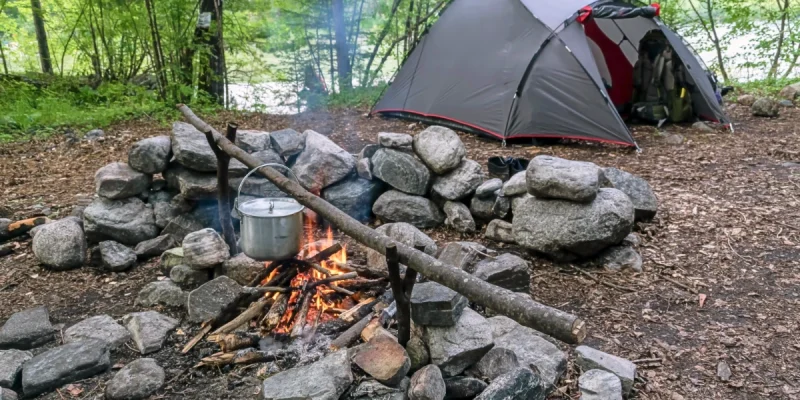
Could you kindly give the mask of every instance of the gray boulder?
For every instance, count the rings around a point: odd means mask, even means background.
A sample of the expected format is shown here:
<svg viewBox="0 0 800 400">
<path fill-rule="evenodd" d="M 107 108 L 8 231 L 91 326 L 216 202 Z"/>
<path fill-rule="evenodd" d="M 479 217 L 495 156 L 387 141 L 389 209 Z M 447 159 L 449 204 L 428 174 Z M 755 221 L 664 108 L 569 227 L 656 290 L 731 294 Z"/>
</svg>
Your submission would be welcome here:
<svg viewBox="0 0 800 400">
<path fill-rule="evenodd" d="M 372 167 L 372 161 L 368 158 L 362 158 L 357 161 L 356 166 L 357 175 L 363 179 L 369 180 L 373 180 Z"/>
<path fill-rule="evenodd" d="M 96 191 L 98 195 L 112 200 L 132 197 L 148 190 L 152 180 L 151 176 L 137 171 L 132 168 L 126 163 L 114 162 L 103 167 L 98 170 L 95 175 L 95 179 Z"/>
<path fill-rule="evenodd" d="M 350 368 L 350 363 L 347 350 L 340 350 L 325 357 L 315 363 L 287 370 L 271 376 L 264 380 L 261 398 L 265 400 L 338 400 L 353 382 L 353 375 Z"/>
<path fill-rule="evenodd" d="M 463 143 L 457 134 L 452 130 L 448 128 L 440 126 L 431 126 L 422 132 L 416 135 L 413 140 L 413 149 L 422 160 L 431 170 L 437 174 L 442 175 L 458 167 L 466 155 L 466 149 Z"/>
<path fill-rule="evenodd" d="M 364 158 L 371 159 L 378 150 L 381 149 L 381 146 L 377 144 L 366 144 L 362 149 L 357 155 L 357 159 L 362 159 Z"/>
<path fill-rule="evenodd" d="M 438 256 L 438 260 L 448 265 L 470 272 L 474 271 L 474 265 L 483 257 L 482 254 L 486 254 L 489 250 L 484 246 L 478 243 L 470 242 L 451 242 L 444 246 Z"/>
<path fill-rule="evenodd" d="M 476 225 L 468 207 L 461 202 L 447 201 L 444 206 L 443 209 L 446 216 L 445 225 L 461 233 L 472 233 L 476 231 Z"/>
<path fill-rule="evenodd" d="M 704 132 L 711 133 L 715 132 L 715 129 L 710 126 L 706 123 L 702 121 L 698 121 L 692 125 L 692 128 L 696 130 Z"/>
<path fill-rule="evenodd" d="M 133 250 L 126 246 L 114 241 L 103 241 L 98 244 L 97 249 L 99 252 L 102 262 L 103 269 L 113 272 L 120 272 L 129 269 L 135 265 L 137 259 L 137 255 Z"/>
<path fill-rule="evenodd" d="M 305 139 L 305 146 L 303 150 L 298 156 L 292 167 L 292 171 L 303 186 L 314 193 L 320 193 L 322 189 L 326 188 L 342 180 L 350 174 L 355 168 L 355 160 L 351 154 L 340 147 L 328 138 L 316 132 L 309 130 L 304 133 Z"/>
<path fill-rule="evenodd" d="M 120 200 L 111 200 L 99 197 L 88 206 L 84 212 L 84 227 L 87 238 L 90 242 L 98 242 L 106 240 L 113 240 L 126 245 L 133 246 L 141 242 L 158 236 L 158 228 L 155 224 L 155 219 L 152 208 L 148 207 L 138 198 L 131 198 Z"/>
<path fill-rule="evenodd" d="M 780 108 L 778 102 L 770 98 L 760 98 L 755 101 L 751 107 L 751 112 L 753 116 L 760 117 L 774 118 L 779 116 L 780 112 Z"/>
<path fill-rule="evenodd" d="M 135 302 L 138 306 L 151 307 L 158 305 L 163 305 L 171 307 L 182 307 L 186 305 L 187 296 L 172 280 L 166 279 L 165 280 L 152 282 L 144 286 L 140 291 Z"/>
<path fill-rule="evenodd" d="M 71 343 L 89 339 L 94 339 L 102 341 L 108 344 L 111 349 L 118 348 L 132 338 L 127 329 L 119 324 L 111 317 L 107 315 L 99 315 L 82 320 L 64 331 L 64 343 Z"/>
<path fill-rule="evenodd" d="M 156 238 L 144 241 L 136 245 L 134 252 L 139 259 L 147 259 L 161 255 L 166 251 L 177 246 L 177 242 L 173 236 L 168 234 L 156 237 Z"/>
<path fill-rule="evenodd" d="M 261 262 L 254 260 L 243 253 L 241 253 L 236 256 L 225 261 L 222 265 L 223 273 L 241 285 L 246 286 L 264 270 L 265 266 L 264 262 Z"/>
<path fill-rule="evenodd" d="M 575 348 L 577 357 L 575 363 L 585 371 L 597 369 L 609 372 L 617 376 L 621 380 L 623 393 L 626 397 L 629 395 L 634 383 L 636 372 L 636 365 L 630 361 L 595 349 L 584 345 Z"/>
<path fill-rule="evenodd" d="M 205 225 L 196 216 L 189 214 L 181 214 L 169 221 L 165 228 L 161 231 L 161 235 L 169 235 L 174 237 L 178 243 L 182 243 L 186 236 L 194 232 L 199 231 L 205 228 Z"/>
<path fill-rule="evenodd" d="M 270 134 L 267 132 L 255 130 L 238 130 L 236 134 L 235 144 L 243 150 L 249 153 L 254 153 L 270 149 L 271 145 Z"/>
<path fill-rule="evenodd" d="M 780 91 L 779 96 L 783 99 L 790 101 L 800 98 L 800 82 L 789 85 L 785 87 Z"/>
<path fill-rule="evenodd" d="M 456 376 L 479 361 L 494 345 L 491 326 L 486 319 L 476 312 L 469 308 L 465 308 L 455 326 L 447 327 L 438 327 L 432 326 L 424 327 L 423 338 L 430 352 L 431 362 L 441 369 L 443 376 L 447 377 Z"/>
<path fill-rule="evenodd" d="M 506 243 L 515 243 L 513 232 L 513 225 L 506 221 L 499 219 L 495 219 L 488 224 L 484 234 L 484 237 L 491 240 Z"/>
<path fill-rule="evenodd" d="M 81 227 L 80 223 L 71 218 L 56 221 L 39 226 L 36 234 L 33 238 L 32 249 L 38 261 L 47 267 L 54 270 L 66 270 L 81 267 L 87 260 L 87 244 L 83 229 Z"/>
<path fill-rule="evenodd" d="M 374 380 L 365 380 L 360 383 L 353 389 L 349 393 L 346 399 L 351 400 L 407 400 L 406 390 L 410 379 L 406 378 L 402 381 L 406 383 L 405 388 L 402 382 L 397 388 L 384 385 Z"/>
<path fill-rule="evenodd" d="M 446 393 L 446 385 L 440 370 L 436 365 L 429 365 L 412 374 L 408 395 L 409 400 L 444 400 Z"/>
<path fill-rule="evenodd" d="M 385 185 L 379 181 L 372 181 L 355 176 L 325 188 L 322 192 L 322 197 L 331 204 L 357 220 L 363 222 L 369 221 L 372 217 L 372 211 L 371 206 L 385 190 Z"/>
<path fill-rule="evenodd" d="M 634 221 L 634 208 L 627 195 L 617 189 L 601 189 L 593 202 L 586 204 L 560 200 L 544 200 L 537 197 L 527 199 L 518 209 L 513 219 L 513 233 L 516 242 L 527 249 L 546 254 L 552 257 L 567 260 L 596 255 L 609 246 L 620 243 L 632 230 Z"/>
<path fill-rule="evenodd" d="M 435 177 L 432 185 L 431 192 L 445 199 L 453 201 L 459 200 L 472 195 L 484 180 L 484 176 L 480 164 L 474 161 L 466 159 L 459 166 L 446 174 Z"/>
<path fill-rule="evenodd" d="M 413 195 L 425 195 L 428 191 L 431 179 L 430 172 L 426 166 L 412 154 L 396 150 L 383 148 L 376 151 L 371 159 L 372 167 L 372 174 L 377 178 L 393 187 L 395 189 Z"/>
<path fill-rule="evenodd" d="M 241 194 L 246 195 L 253 196 L 257 198 L 268 197 L 287 197 L 280 189 L 265 178 L 255 175 L 251 175 L 242 185 L 242 178 L 234 178 L 229 181 L 229 186 L 233 193 L 238 193 L 239 187 L 241 184 Z"/>
<path fill-rule="evenodd" d="M 189 124 L 181 122 L 175 122 L 172 127 L 172 133 L 171 137 L 174 159 L 183 166 L 196 171 L 212 172 L 217 170 L 217 161 L 216 156 L 209 145 L 205 135 Z"/>
<path fill-rule="evenodd" d="M 415 324 L 423 326 L 441 326 L 446 327 L 456 325 L 468 304 L 468 300 L 462 295 L 447 287 L 431 281 L 415 284 L 410 301 L 411 316 Z"/>
<path fill-rule="evenodd" d="M 0 330 L 0 349 L 14 349 L 27 350 L 41 346 L 55 339 L 54 333 L 54 329 L 50 322 L 48 310 L 44 307 L 37 307 L 18 312 L 11 315 Z"/>
<path fill-rule="evenodd" d="M 65 384 L 88 378 L 106 371 L 111 367 L 108 343 L 98 340 L 89 339 L 66 344 L 41 353 L 24 364 L 22 374 L 22 385 L 25 395 L 31 397 L 60 387 Z"/>
<path fill-rule="evenodd" d="M 520 195 L 524 194 L 528 192 L 527 179 L 527 173 L 524 171 L 517 173 L 510 178 L 503 186 L 503 195 L 511 197 Z"/>
<path fill-rule="evenodd" d="M 212 268 L 221 264 L 230 258 L 229 248 L 222 237 L 215 231 L 210 228 L 206 228 L 199 231 L 193 232 L 189 234 L 184 238 L 183 243 L 184 261 L 186 265 L 196 269 L 205 269 Z"/>
<path fill-rule="evenodd" d="M 123 317 L 123 321 L 139 351 L 143 355 L 155 352 L 161 349 L 165 340 L 169 333 L 179 325 L 178 321 L 154 311 L 147 311 L 129 314 Z"/>
<path fill-rule="evenodd" d="M 387 236 L 395 241 L 411 247 L 422 246 L 426 254 L 435 255 L 438 250 L 436 243 L 428 236 L 412 225 L 404 222 L 385 224 L 377 228 L 376 232 Z M 367 255 L 367 265 L 370 270 L 379 273 L 388 275 L 385 257 L 379 253 L 367 247 L 363 247 Z"/>
<path fill-rule="evenodd" d="M 129 151 L 128 156 L 128 165 L 135 170 L 147 174 L 155 174 L 163 172 L 167 167 L 172 155 L 172 146 L 170 137 L 166 136 L 158 136 L 141 140 L 134 144 Z"/>
<path fill-rule="evenodd" d="M 18 396 L 17 393 L 9 389 L 0 387 L 0 400 L 18 400 Z"/>
<path fill-rule="evenodd" d="M 526 193 L 526 194 L 518 196 L 512 198 L 511 205 L 512 203 L 511 210 L 512 214 L 514 214 L 518 211 L 516 211 L 520 205 L 530 198 L 533 198 L 533 196 L 529 194 Z"/>
<path fill-rule="evenodd" d="M 587 162 L 573 161 L 550 156 L 536 156 L 530 163 L 526 172 L 526 178 L 529 193 L 539 198 L 546 199 L 560 199 L 584 203 L 592 202 L 597 194 L 602 171 L 597 165 Z"/>
<path fill-rule="evenodd" d="M 413 139 L 411 135 L 399 133 L 379 132 L 378 135 L 378 140 L 379 144 L 383 147 L 404 150 L 412 150 L 412 145 Z"/>
<path fill-rule="evenodd" d="M 182 247 L 177 247 L 163 252 L 159 260 L 159 266 L 162 271 L 166 274 L 175 266 L 179 265 L 184 264 L 184 260 L 183 251 Z"/>
<path fill-rule="evenodd" d="M 218 315 L 220 311 L 235 301 L 243 290 L 243 287 L 227 276 L 221 276 L 204 284 L 190 293 L 187 301 L 188 317 L 191 322 L 203 322 Z"/>
<path fill-rule="evenodd" d="M 304 139 L 302 135 L 296 131 L 291 129 L 285 129 L 279 131 L 271 132 L 269 137 L 270 139 L 272 149 L 278 152 L 282 157 L 287 158 L 298 154 L 303 151 L 304 145 Z"/>
<path fill-rule="evenodd" d="M 621 245 L 622 246 L 614 246 L 610 247 L 601 253 L 595 262 L 598 265 L 608 270 L 617 271 L 630 270 L 636 272 L 642 272 L 642 267 L 643 261 L 641 256 L 633 247 Z"/>
<path fill-rule="evenodd" d="M 476 375 L 489 381 L 493 381 L 500 376 L 511 372 L 520 367 L 520 364 L 515 352 L 509 349 L 496 347 L 492 349 L 474 366 L 473 371 Z"/>
<path fill-rule="evenodd" d="M 207 270 L 197 270 L 185 265 L 182 264 L 172 267 L 169 274 L 170 280 L 182 288 L 195 288 L 209 281 L 209 274 Z M 186 296 L 182 296 L 183 301 L 185 305 Z"/>
<path fill-rule="evenodd" d="M 484 182 L 477 188 L 475 192 L 475 196 L 482 198 L 492 198 L 495 196 L 495 192 L 503 188 L 504 184 L 502 180 L 498 178 L 493 178 Z M 527 191 L 527 187 L 525 187 L 525 191 Z"/>
<path fill-rule="evenodd" d="M 739 96 L 737 99 L 737 103 L 746 106 L 752 106 L 753 104 L 756 100 L 755 96 L 754 96 L 750 94 L 746 94 Z"/>
<path fill-rule="evenodd" d="M 494 203 L 492 207 L 492 214 L 496 217 L 501 219 L 506 218 L 511 209 L 511 198 L 503 196 L 497 196 Z"/>
<path fill-rule="evenodd" d="M 0 352 L 0 388 L 15 388 L 19 386 L 20 382 L 22 368 L 23 364 L 32 358 L 33 354 L 29 351 L 15 350 L 5 350 Z M 1 395 L 0 400 L 2 400 Z"/>
<path fill-rule="evenodd" d="M 113 378 L 106 384 L 106 400 L 142 400 L 148 398 L 164 385 L 165 377 L 165 371 L 157 364 L 156 360 L 149 358 L 143 358 L 134 361 L 128 364 L 117 372 Z"/>
<path fill-rule="evenodd" d="M 517 292 L 528 292 L 530 283 L 530 277 L 529 266 L 527 262 L 521 258 L 515 255 L 506 253 L 494 258 L 487 258 L 477 264 L 474 269 L 473 275 L 481 279 L 497 286 Z"/>
<path fill-rule="evenodd" d="M 538 400 L 544 400 L 548 392 L 542 384 L 541 377 L 528 368 L 520 367 L 495 379 L 475 400 L 502 400 L 515 399 Z"/>
<path fill-rule="evenodd" d="M 644 220 L 649 220 L 656 216 L 658 208 L 658 201 L 650 185 L 642 178 L 624 171 L 614 168 L 603 168 L 603 174 L 604 178 L 602 186 L 618 189 L 627 195 L 630 199 L 634 206 L 635 212 L 635 218 L 637 221 Z"/>
<path fill-rule="evenodd" d="M 488 385 L 483 381 L 476 378 L 458 376 L 460 377 L 452 377 L 445 380 L 446 393 L 445 400 L 455 400 L 472 399 L 485 390 Z"/>
<path fill-rule="evenodd" d="M 788 100 L 780 100 L 777 104 L 781 107 L 788 108 L 792 108 L 794 107 L 794 103 L 792 101 Z"/>
<path fill-rule="evenodd" d="M 566 371 L 567 363 L 567 355 L 551 342 L 542 334 L 532 329 L 523 326 L 504 316 L 497 316 L 488 319 L 496 348 L 503 348 L 513 351 L 516 355 L 520 365 L 538 371 L 544 384 L 549 388 L 553 387 L 561 376 Z"/>
<path fill-rule="evenodd" d="M 215 173 L 204 172 L 200 172 L 185 168 L 179 165 L 172 165 L 164 172 L 164 176 L 167 182 L 167 187 L 172 190 L 179 191 L 183 198 L 190 200 L 200 200 L 215 199 L 218 192 L 218 181 Z"/>
<path fill-rule="evenodd" d="M 489 198 L 482 198 L 475 196 L 471 199 L 470 206 L 470 211 L 475 218 L 479 220 L 490 220 L 495 217 L 493 209 L 496 201 L 496 196 Z"/>
<path fill-rule="evenodd" d="M 419 228 L 433 228 L 439 226 L 444 222 L 445 216 L 434 202 L 424 197 L 411 195 L 395 190 L 391 190 L 382 194 L 373 205 L 373 213 L 384 221 L 397 222 L 407 222 Z"/>
<path fill-rule="evenodd" d="M 284 165 L 284 162 L 282 158 L 276 151 L 270 149 L 259 151 L 251 154 L 251 156 L 257 159 L 259 163 L 259 165 L 268 163 Z M 244 177 L 251 169 L 236 159 L 232 158 L 229 164 L 229 176 L 234 177 Z M 258 177 L 257 174 L 252 175 Z"/>
<path fill-rule="evenodd" d="M 612 373 L 597 369 L 593 369 L 583 373 L 579 378 L 578 384 L 581 394 L 581 400 L 622 400 L 622 385 L 620 379 Z"/>
<path fill-rule="evenodd" d="M 169 202 L 157 202 L 153 203 L 151 202 L 155 219 L 155 223 L 158 228 L 163 229 L 168 225 L 170 221 L 178 216 L 180 212 L 174 205 Z"/>
</svg>

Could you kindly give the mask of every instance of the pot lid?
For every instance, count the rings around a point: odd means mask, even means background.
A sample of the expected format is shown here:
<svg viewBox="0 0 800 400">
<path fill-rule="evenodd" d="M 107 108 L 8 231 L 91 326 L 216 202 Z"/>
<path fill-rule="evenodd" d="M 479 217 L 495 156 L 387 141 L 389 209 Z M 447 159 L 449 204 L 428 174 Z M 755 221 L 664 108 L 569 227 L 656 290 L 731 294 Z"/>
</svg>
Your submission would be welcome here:
<svg viewBox="0 0 800 400">
<path fill-rule="evenodd" d="M 251 200 L 238 205 L 239 212 L 247 216 L 272 218 L 273 217 L 283 217 L 295 214 L 303 210 L 305 208 L 295 200 L 290 198 L 261 198 L 257 199 Z"/>
</svg>

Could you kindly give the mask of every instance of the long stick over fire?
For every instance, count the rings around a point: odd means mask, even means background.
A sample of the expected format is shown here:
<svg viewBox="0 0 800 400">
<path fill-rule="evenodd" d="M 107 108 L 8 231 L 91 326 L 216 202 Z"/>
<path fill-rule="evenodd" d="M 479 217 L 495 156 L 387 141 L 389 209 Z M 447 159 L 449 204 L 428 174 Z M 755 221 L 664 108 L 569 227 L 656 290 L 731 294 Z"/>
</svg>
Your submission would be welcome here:
<svg viewBox="0 0 800 400">
<path fill-rule="evenodd" d="M 384 255 L 388 244 L 396 244 L 401 263 L 411 268 L 430 279 L 463 294 L 471 301 L 491 309 L 516 321 L 567 343 L 580 343 L 586 338 L 586 329 L 584 321 L 572 314 L 536 302 L 530 296 L 512 292 L 484 281 L 454 266 L 447 265 L 427 254 L 395 241 L 360 223 L 334 206 L 304 189 L 301 185 L 285 177 L 278 171 L 270 167 L 261 167 L 258 172 L 283 191 L 325 219 L 344 233 L 370 248 Z M 258 160 L 235 145 L 217 131 L 194 114 L 188 106 L 179 103 L 178 108 L 183 114 L 187 121 L 203 133 L 211 133 L 218 148 L 250 168 L 256 168 L 261 164 Z"/>
</svg>

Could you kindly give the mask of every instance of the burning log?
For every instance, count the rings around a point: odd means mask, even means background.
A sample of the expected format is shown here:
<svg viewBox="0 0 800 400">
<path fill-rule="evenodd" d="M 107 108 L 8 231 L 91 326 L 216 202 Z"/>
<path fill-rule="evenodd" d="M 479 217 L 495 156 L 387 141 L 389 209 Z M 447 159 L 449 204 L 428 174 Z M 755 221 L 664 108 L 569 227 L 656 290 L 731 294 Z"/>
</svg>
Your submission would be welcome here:
<svg viewBox="0 0 800 400">
<path fill-rule="evenodd" d="M 253 303 L 241 314 L 226 324 L 214 331 L 213 334 L 219 334 L 230 333 L 242 325 L 262 314 L 263 310 L 270 301 L 270 299 L 261 297 L 257 302 Z"/>
<path fill-rule="evenodd" d="M 208 336 L 207 340 L 215 343 L 219 345 L 222 352 L 228 352 L 256 346 L 260 340 L 260 336 L 244 333 L 223 333 L 219 334 L 212 334 Z"/>
<path fill-rule="evenodd" d="M 288 294 L 283 293 L 278 296 L 269 311 L 261 321 L 262 332 L 268 333 L 277 327 L 280 323 L 284 314 L 287 310 L 290 297 Z"/>
<path fill-rule="evenodd" d="M 269 277 L 272 272 L 283 265 L 283 262 L 272 262 L 267 266 L 252 280 L 250 282 L 248 286 L 253 287 L 260 285 L 260 283 L 268 277 Z"/>
<path fill-rule="evenodd" d="M 358 275 L 355 271 L 351 273 L 349 273 L 338 275 L 334 275 L 324 279 L 318 280 L 309 285 L 310 290 L 322 285 L 327 285 L 334 282 L 353 279 L 358 277 Z"/>
<path fill-rule="evenodd" d="M 427 278 L 450 288 L 464 295 L 471 301 L 507 316 L 526 326 L 530 327 L 567 343 L 580 343 L 586 338 L 586 327 L 584 321 L 572 314 L 538 303 L 528 296 L 495 286 L 453 266 L 447 265 L 427 254 L 400 243 L 396 243 L 388 237 L 362 224 L 327 202 L 311 193 L 273 168 L 263 167 L 258 169 L 259 173 L 296 200 L 325 219 L 332 225 L 367 247 L 384 254 L 388 245 L 395 243 L 401 263 L 422 274 Z M 220 149 L 249 167 L 255 168 L 260 165 L 259 161 L 233 144 L 212 127 L 196 116 L 189 107 L 181 104 L 178 108 L 189 122 L 202 132 L 212 134 L 215 143 Z"/>
<path fill-rule="evenodd" d="M 296 314 L 294 320 L 290 337 L 294 338 L 301 336 L 305 327 L 308 314 L 313 296 L 309 293 L 306 293 L 303 297 L 302 301 L 299 306 L 299 310 Z"/>
<path fill-rule="evenodd" d="M 202 358 L 200 363 L 195 367 L 206 366 L 219 367 L 227 365 L 245 365 L 257 363 L 274 361 L 296 356 L 296 351 L 290 350 L 266 351 L 260 351 L 253 349 L 248 349 L 240 351 L 214 354 L 208 357 Z"/>
</svg>

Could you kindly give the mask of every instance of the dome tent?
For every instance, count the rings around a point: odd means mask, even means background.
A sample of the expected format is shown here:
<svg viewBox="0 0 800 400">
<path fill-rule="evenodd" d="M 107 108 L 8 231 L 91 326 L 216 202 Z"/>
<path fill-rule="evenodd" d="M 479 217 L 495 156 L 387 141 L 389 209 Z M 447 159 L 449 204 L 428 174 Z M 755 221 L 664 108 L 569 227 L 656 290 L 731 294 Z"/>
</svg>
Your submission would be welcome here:
<svg viewBox="0 0 800 400">
<path fill-rule="evenodd" d="M 638 8 L 626 3 L 600 1 L 587 6 L 587 0 L 454 0 L 412 51 L 371 114 L 414 119 L 487 135 L 503 140 L 517 138 L 562 138 L 607 142 L 629 146 L 637 146 L 616 106 L 631 100 L 633 66 L 638 58 L 638 43 L 649 31 L 660 30 L 686 69 L 689 81 L 693 87 L 690 93 L 695 114 L 709 120 L 727 122 L 707 74 L 697 58 L 678 35 L 660 21 L 658 5 Z"/>
</svg>

